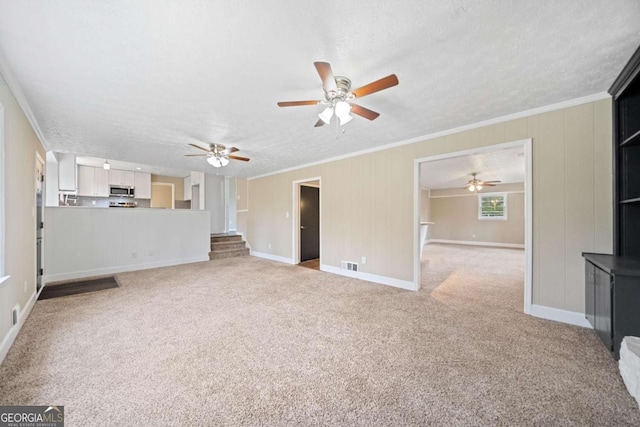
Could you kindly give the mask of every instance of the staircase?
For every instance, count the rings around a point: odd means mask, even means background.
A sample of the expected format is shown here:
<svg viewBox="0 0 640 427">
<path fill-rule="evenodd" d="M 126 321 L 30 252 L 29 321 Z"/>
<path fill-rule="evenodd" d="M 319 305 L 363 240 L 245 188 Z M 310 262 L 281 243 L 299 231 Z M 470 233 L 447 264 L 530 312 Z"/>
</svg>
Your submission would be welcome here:
<svg viewBox="0 0 640 427">
<path fill-rule="evenodd" d="M 211 252 L 209 252 L 210 260 L 215 260 L 233 257 L 248 256 L 250 251 L 246 246 L 245 243 L 241 235 L 226 233 L 224 234 L 211 234 Z"/>
</svg>

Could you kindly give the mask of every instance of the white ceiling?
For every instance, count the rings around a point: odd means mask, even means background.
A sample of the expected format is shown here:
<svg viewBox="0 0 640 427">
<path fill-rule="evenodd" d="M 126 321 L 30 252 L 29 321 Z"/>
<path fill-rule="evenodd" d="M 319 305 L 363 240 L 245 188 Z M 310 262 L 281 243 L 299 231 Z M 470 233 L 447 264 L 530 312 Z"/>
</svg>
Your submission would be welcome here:
<svg viewBox="0 0 640 427">
<path fill-rule="evenodd" d="M 111 169 L 118 170 L 124 170 L 144 172 L 150 173 L 156 175 L 179 177 L 183 178 L 190 174 L 190 170 L 179 170 L 179 169 L 135 163 L 110 159 L 108 160 Z M 76 156 L 76 164 L 81 165 L 102 168 L 106 160 L 107 159 L 82 156 Z M 217 170 L 208 172 L 215 173 L 218 171 Z"/>
<path fill-rule="evenodd" d="M 214 142 L 240 147 L 238 155 L 252 158 L 250 163 L 233 162 L 223 170 L 226 175 L 253 176 L 405 140 L 472 123 L 606 91 L 640 42 L 640 1 L 587 0 L 530 2 L 441 0 L 296 2 L 288 0 L 229 2 L 197 0 L 175 2 L 158 0 L 91 2 L 79 0 L 18 1 L 0 0 L 0 70 L 17 97 L 22 93 L 49 150 L 184 170 L 216 171 L 201 158 L 187 158 L 183 154 L 198 152 L 187 143 Z M 382 115 L 372 123 L 358 116 L 340 130 L 334 126 L 314 127 L 320 106 L 277 108 L 276 101 L 320 99 L 322 91 L 313 61 L 329 61 L 336 75 L 347 75 L 355 88 L 395 72 L 401 84 L 357 101 Z"/>
<path fill-rule="evenodd" d="M 501 183 L 520 183 L 525 181 L 525 165 L 524 146 L 513 148 L 440 160 L 422 163 L 420 167 L 420 187 L 426 189 L 463 188 L 472 178 L 471 173 L 477 173 L 477 178 L 484 181 L 501 181 Z"/>
</svg>

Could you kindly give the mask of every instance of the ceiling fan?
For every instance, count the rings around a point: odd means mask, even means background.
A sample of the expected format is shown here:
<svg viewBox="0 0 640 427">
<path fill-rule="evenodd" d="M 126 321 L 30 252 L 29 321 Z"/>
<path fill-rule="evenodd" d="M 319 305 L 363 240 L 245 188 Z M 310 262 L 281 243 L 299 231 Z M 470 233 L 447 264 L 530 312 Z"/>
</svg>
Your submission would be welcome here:
<svg viewBox="0 0 640 427">
<path fill-rule="evenodd" d="M 476 177 L 477 173 L 473 172 L 472 174 L 472 179 L 468 181 L 465 187 L 471 192 L 478 191 L 482 190 L 483 187 L 488 186 L 494 186 L 502 181 L 497 180 L 495 181 L 482 181 Z"/>
<path fill-rule="evenodd" d="M 205 156 L 207 157 L 206 161 L 213 166 L 217 168 L 226 166 L 228 164 L 230 159 L 248 162 L 250 159 L 246 157 L 237 156 L 229 154 L 239 151 L 239 149 L 235 147 L 226 148 L 223 144 L 210 144 L 208 149 L 202 147 L 194 144 L 187 144 L 194 147 L 207 152 L 204 154 L 187 154 L 184 156 L 190 157 Z"/>
<path fill-rule="evenodd" d="M 324 95 L 322 100 L 298 101 L 277 102 L 278 106 L 285 107 L 311 105 L 326 105 L 326 108 L 318 115 L 319 119 L 314 126 L 319 127 L 330 123 L 331 119 L 334 115 L 338 118 L 340 125 L 344 125 L 353 119 L 350 112 L 370 120 L 376 119 L 380 114 L 354 103 L 355 99 L 398 85 L 399 81 L 396 75 L 392 74 L 361 87 L 351 90 L 351 80 L 342 76 L 334 76 L 330 64 L 326 62 L 314 62 L 315 67 L 323 83 L 323 87 Z"/>
</svg>

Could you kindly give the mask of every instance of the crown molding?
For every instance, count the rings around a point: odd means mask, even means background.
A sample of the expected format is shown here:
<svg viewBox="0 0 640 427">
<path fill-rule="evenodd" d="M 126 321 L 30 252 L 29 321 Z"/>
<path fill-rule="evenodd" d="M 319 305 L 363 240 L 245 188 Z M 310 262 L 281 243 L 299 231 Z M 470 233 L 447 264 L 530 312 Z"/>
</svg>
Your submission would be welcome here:
<svg viewBox="0 0 640 427">
<path fill-rule="evenodd" d="M 47 145 L 43 134 L 25 96 L 15 78 L 11 68 L 0 50 L 0 73 L 14 97 L 18 103 L 34 131 L 38 139 L 47 152 Z"/>
<path fill-rule="evenodd" d="M 441 131 L 380 146 L 305 164 L 247 178 L 249 180 L 257 179 L 323 164 L 385 150 L 437 138 L 478 128 L 549 112 L 567 108 L 588 103 L 611 98 L 611 96 L 607 91 L 594 94 L 528 110 L 507 115 Z"/>
</svg>

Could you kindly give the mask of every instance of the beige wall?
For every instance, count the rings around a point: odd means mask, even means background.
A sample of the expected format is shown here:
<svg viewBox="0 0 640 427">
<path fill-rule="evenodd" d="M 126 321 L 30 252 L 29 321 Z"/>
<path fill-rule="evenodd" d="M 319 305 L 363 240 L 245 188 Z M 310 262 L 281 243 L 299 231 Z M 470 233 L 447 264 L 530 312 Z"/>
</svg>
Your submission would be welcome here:
<svg viewBox="0 0 640 427">
<path fill-rule="evenodd" d="M 486 219 L 478 220 L 478 194 L 472 194 L 465 190 L 461 190 L 459 195 L 440 196 L 431 198 L 431 221 L 436 223 L 430 227 L 430 238 L 435 239 L 469 241 L 514 244 L 524 244 L 524 192 L 507 192 L 507 220 L 500 219 L 492 220 Z M 496 187 L 494 191 L 501 191 L 501 187 Z"/>
<path fill-rule="evenodd" d="M 35 275 L 36 267 L 35 207 L 35 157 L 37 151 L 45 159 L 44 150 L 28 121 L 3 79 L 0 76 L 0 103 L 4 109 L 4 166 L 5 198 L 3 203 L 5 211 L 5 236 L 3 240 L 5 255 L 5 272 L 12 277 L 0 285 L 0 344 L 10 334 L 11 324 L 11 310 L 17 302 L 23 311 L 36 291 Z"/>
<path fill-rule="evenodd" d="M 431 221 L 431 200 L 429 196 L 429 191 L 421 188 L 420 193 L 420 221 L 426 222 Z"/>
<path fill-rule="evenodd" d="M 237 178 L 236 183 L 237 202 L 236 207 L 237 211 L 239 212 L 248 210 L 249 206 L 248 205 L 248 182 L 246 178 Z"/>
<path fill-rule="evenodd" d="M 386 150 L 260 178 L 249 180 L 250 208 L 247 219 L 247 234 L 252 250 L 292 259 L 292 235 L 291 216 L 286 216 L 292 205 L 292 181 L 321 176 L 322 218 L 322 264 L 340 267 L 340 260 L 359 260 L 361 256 L 367 256 L 367 264 L 359 266 L 362 272 L 408 281 L 413 281 L 413 168 L 414 159 L 529 138 L 533 141 L 533 303 L 578 312 L 584 311 L 584 266 L 581 251 L 611 252 L 612 237 L 611 100 L 606 99 L 444 136 Z"/>
<path fill-rule="evenodd" d="M 247 235 L 248 225 L 249 192 L 248 180 L 245 178 L 237 178 L 236 181 L 237 203 L 236 207 L 237 211 L 236 224 L 236 229 L 238 233 L 242 233 L 245 237 Z"/>
<path fill-rule="evenodd" d="M 174 206 L 174 200 L 172 200 L 172 189 L 170 185 L 162 185 L 166 183 L 156 182 L 158 183 L 152 183 L 151 198 L 150 207 L 155 208 L 165 208 L 172 209 Z"/>
<path fill-rule="evenodd" d="M 174 184 L 175 191 L 174 196 L 175 200 L 184 200 L 184 178 L 172 177 L 168 176 L 156 175 L 151 174 L 151 182 L 164 183 L 170 183 Z"/>
</svg>

